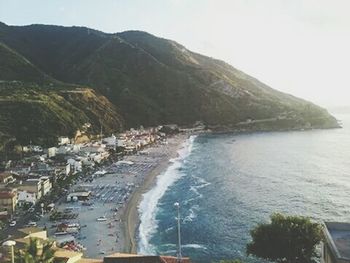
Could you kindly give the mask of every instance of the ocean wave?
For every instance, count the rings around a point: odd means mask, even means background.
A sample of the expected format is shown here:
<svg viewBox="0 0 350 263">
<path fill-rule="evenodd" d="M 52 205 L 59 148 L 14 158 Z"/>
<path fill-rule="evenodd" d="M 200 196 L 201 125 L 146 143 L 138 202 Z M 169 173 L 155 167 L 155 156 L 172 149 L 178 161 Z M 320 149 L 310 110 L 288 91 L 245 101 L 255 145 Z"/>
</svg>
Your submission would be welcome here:
<svg viewBox="0 0 350 263">
<path fill-rule="evenodd" d="M 170 243 L 166 243 L 161 245 L 163 246 L 161 247 L 176 247 L 176 244 Z"/>
<path fill-rule="evenodd" d="M 190 191 L 191 191 L 196 194 L 199 199 L 203 197 L 203 196 L 199 191 L 199 189 L 201 189 L 205 187 L 210 185 L 211 183 L 206 181 L 206 180 L 200 177 L 193 175 L 191 176 L 195 179 L 196 183 L 197 184 L 190 187 Z"/>
<path fill-rule="evenodd" d="M 187 248 L 200 249 L 206 250 L 207 249 L 204 245 L 196 244 L 188 244 L 180 246 L 183 248 Z"/>
<path fill-rule="evenodd" d="M 190 192 L 191 191 L 197 195 L 197 199 L 198 197 L 199 199 L 203 197 L 204 196 L 200 193 L 199 192 L 197 187 L 195 186 L 191 186 L 190 188 Z"/>
<path fill-rule="evenodd" d="M 165 250 L 167 251 L 162 251 L 162 254 L 167 255 L 173 255 L 177 253 L 177 250 Z"/>
<path fill-rule="evenodd" d="M 182 177 L 183 175 L 179 169 L 182 165 L 185 158 L 189 156 L 193 148 L 193 143 L 196 137 L 197 136 L 190 136 L 190 138 L 185 142 L 183 146 L 178 152 L 178 157 L 170 160 L 172 163 L 162 175 L 157 177 L 157 181 L 155 187 L 143 195 L 143 198 L 139 206 L 140 221 L 139 232 L 139 240 L 138 249 L 139 253 L 144 254 L 156 254 L 156 249 L 151 243 L 150 245 L 150 240 L 155 233 L 158 227 L 158 223 L 156 219 L 156 216 L 159 208 L 158 207 L 159 201 L 163 196 L 169 187 Z"/>
<path fill-rule="evenodd" d="M 192 174 L 193 179 L 194 177 L 195 179 L 198 183 L 199 184 L 195 187 L 198 189 L 203 188 L 210 185 L 211 183 L 200 177 L 193 175 Z"/>
<path fill-rule="evenodd" d="M 197 205 L 192 206 L 189 210 L 189 215 L 187 216 L 183 219 L 183 223 L 192 222 L 194 218 L 195 219 L 197 216 L 196 210 L 197 211 L 199 210 L 199 206 Z"/>
<path fill-rule="evenodd" d="M 183 201 L 183 205 L 186 205 L 193 201 L 196 201 L 198 199 L 196 198 L 190 198 L 190 199 Z"/>
<path fill-rule="evenodd" d="M 171 231 L 176 227 L 172 226 L 170 227 L 166 229 L 165 228 L 165 233 L 167 233 Z"/>
<path fill-rule="evenodd" d="M 173 254 L 177 252 L 177 250 L 172 248 L 176 248 L 177 246 L 176 244 L 172 244 L 168 243 L 169 244 L 164 244 L 163 243 L 162 248 L 168 249 L 161 252 L 164 254 Z M 180 248 L 185 249 L 198 249 L 207 250 L 207 247 L 203 245 L 199 244 L 185 244 L 180 246 L 182 247 Z"/>
</svg>

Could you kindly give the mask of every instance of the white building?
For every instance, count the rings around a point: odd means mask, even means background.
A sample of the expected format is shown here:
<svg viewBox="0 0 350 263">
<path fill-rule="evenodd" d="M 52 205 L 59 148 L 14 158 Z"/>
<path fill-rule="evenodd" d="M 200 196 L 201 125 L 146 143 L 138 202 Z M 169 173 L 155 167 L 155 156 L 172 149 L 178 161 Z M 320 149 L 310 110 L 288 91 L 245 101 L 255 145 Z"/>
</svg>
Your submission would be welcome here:
<svg viewBox="0 0 350 263">
<path fill-rule="evenodd" d="M 18 190 L 18 202 L 19 206 L 23 205 L 25 203 L 30 203 L 34 204 L 36 203 L 38 199 L 37 197 L 37 193 L 35 192 L 24 190 Z"/>
<path fill-rule="evenodd" d="M 105 147 L 104 147 L 105 145 L 93 145 L 89 146 L 81 147 L 80 151 L 83 153 L 91 154 L 94 153 L 100 153 L 105 151 Z"/>
<path fill-rule="evenodd" d="M 104 138 L 103 141 L 106 145 L 107 148 L 111 149 L 115 149 L 117 145 L 117 139 L 115 135 L 113 133 L 111 137 Z"/>
<path fill-rule="evenodd" d="M 59 137 L 58 140 L 58 145 L 62 145 L 69 144 L 70 143 L 70 139 L 67 137 Z"/>
<path fill-rule="evenodd" d="M 74 153 L 78 153 L 80 150 L 81 146 L 78 144 L 74 144 L 73 147 L 73 149 L 72 149 Z"/>
<path fill-rule="evenodd" d="M 109 137 L 107 137 L 102 140 L 108 145 L 111 144 L 116 144 L 117 139 L 115 135 L 113 134 Z"/>
<path fill-rule="evenodd" d="M 42 188 L 42 195 L 44 196 L 50 192 L 52 188 L 52 185 L 49 177 L 45 176 L 41 176 L 43 177 L 40 177 Z"/>
<path fill-rule="evenodd" d="M 90 167 L 94 167 L 95 165 L 94 161 L 90 159 L 92 158 L 88 157 L 81 157 L 81 161 L 84 166 Z"/>
<path fill-rule="evenodd" d="M 18 191 L 20 191 L 30 193 L 34 193 L 37 200 L 49 193 L 51 191 L 52 187 L 49 177 L 43 176 L 44 177 L 36 178 L 32 178 L 28 179 L 20 184 L 18 187 Z"/>
<path fill-rule="evenodd" d="M 68 175 L 71 173 L 71 166 L 68 162 L 65 168 L 65 174 Z"/>
<path fill-rule="evenodd" d="M 33 152 L 34 152 L 38 153 L 43 152 L 43 148 L 40 146 L 35 146 L 35 145 L 31 147 Z"/>
<path fill-rule="evenodd" d="M 64 155 L 68 153 L 71 149 L 70 147 L 61 145 L 58 149 L 57 148 L 56 154 L 59 154 Z"/>
<path fill-rule="evenodd" d="M 78 172 L 82 172 L 82 161 L 78 161 L 74 159 L 71 158 L 67 160 L 67 164 L 71 165 L 70 166 L 70 171 L 74 174 Z"/>
<path fill-rule="evenodd" d="M 55 147 L 50 147 L 52 148 L 48 148 L 48 158 L 51 158 L 56 156 L 56 153 L 58 149 Z"/>
<path fill-rule="evenodd" d="M 104 160 L 108 158 L 109 157 L 109 153 L 107 152 L 103 152 L 96 154 L 92 154 L 91 156 L 93 161 L 97 163 L 99 163 Z"/>
</svg>

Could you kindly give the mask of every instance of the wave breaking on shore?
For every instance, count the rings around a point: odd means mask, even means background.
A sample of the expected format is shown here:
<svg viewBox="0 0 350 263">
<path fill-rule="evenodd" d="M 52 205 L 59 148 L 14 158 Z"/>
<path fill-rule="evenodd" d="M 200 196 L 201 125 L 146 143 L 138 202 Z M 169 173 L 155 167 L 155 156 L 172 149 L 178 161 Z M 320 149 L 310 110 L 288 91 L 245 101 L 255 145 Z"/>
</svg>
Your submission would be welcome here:
<svg viewBox="0 0 350 263">
<path fill-rule="evenodd" d="M 155 234 L 158 227 L 158 223 L 156 217 L 158 210 L 158 205 L 160 200 L 171 185 L 172 185 L 183 176 L 183 175 L 179 169 L 183 164 L 184 160 L 189 156 L 191 152 L 193 147 L 193 143 L 196 137 L 197 136 L 193 135 L 186 140 L 181 148 L 178 152 L 178 157 L 168 160 L 172 163 L 168 167 L 165 172 L 158 176 L 156 184 L 152 189 L 143 195 L 142 201 L 140 203 L 138 209 L 140 218 L 138 248 L 138 252 L 145 255 L 156 254 L 156 248 L 150 243 L 151 237 Z"/>
</svg>

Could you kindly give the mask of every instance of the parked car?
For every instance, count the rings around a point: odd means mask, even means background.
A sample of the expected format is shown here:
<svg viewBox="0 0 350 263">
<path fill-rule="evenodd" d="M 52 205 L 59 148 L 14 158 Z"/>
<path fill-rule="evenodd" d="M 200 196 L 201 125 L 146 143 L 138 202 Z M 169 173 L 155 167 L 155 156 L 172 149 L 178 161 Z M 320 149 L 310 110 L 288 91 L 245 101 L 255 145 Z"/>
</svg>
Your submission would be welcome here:
<svg viewBox="0 0 350 263">
<path fill-rule="evenodd" d="M 31 220 L 28 224 L 28 226 L 32 227 L 36 227 L 37 225 L 37 223 L 32 221 Z"/>
</svg>

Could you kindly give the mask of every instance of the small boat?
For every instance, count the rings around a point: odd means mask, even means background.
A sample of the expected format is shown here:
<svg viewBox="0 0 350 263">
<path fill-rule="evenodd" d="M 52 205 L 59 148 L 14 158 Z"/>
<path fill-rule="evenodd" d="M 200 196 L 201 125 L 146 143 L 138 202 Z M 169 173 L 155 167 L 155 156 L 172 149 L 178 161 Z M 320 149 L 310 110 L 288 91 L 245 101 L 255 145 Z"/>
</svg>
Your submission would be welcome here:
<svg viewBox="0 0 350 263">
<path fill-rule="evenodd" d="M 98 217 L 97 220 L 97 221 L 102 222 L 103 221 L 107 221 L 107 218 L 104 216 L 100 216 L 102 217 Z"/>
<path fill-rule="evenodd" d="M 80 228 L 80 224 L 78 223 L 68 223 L 67 226 L 69 228 L 74 228 L 72 227 Z"/>
<path fill-rule="evenodd" d="M 61 231 L 63 232 L 56 232 L 54 233 L 56 237 L 57 236 L 65 235 L 69 234 L 65 231 Z"/>
</svg>

